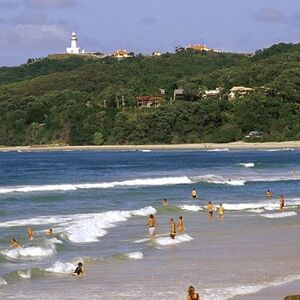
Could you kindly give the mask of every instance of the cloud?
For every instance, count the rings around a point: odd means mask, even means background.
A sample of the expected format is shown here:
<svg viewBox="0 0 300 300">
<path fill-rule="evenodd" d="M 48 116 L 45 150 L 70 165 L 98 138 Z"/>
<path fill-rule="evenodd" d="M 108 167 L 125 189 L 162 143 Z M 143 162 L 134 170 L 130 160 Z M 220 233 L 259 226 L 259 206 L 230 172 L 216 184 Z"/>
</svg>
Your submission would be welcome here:
<svg viewBox="0 0 300 300">
<path fill-rule="evenodd" d="M 74 6 L 76 4 L 77 0 L 23 0 L 25 6 L 35 8 L 41 9 L 50 8 L 61 8 Z"/>
<path fill-rule="evenodd" d="M 271 7 L 267 8 L 262 8 L 256 16 L 256 20 L 257 19 L 260 21 L 268 23 L 287 23 L 288 19 L 287 18 L 283 13 L 276 9 Z"/>
<path fill-rule="evenodd" d="M 42 12 L 32 11 L 24 11 L 12 19 L 11 19 L 10 23 L 14 25 L 23 25 L 27 24 L 36 25 L 46 24 L 48 23 L 46 14 Z"/>
<path fill-rule="evenodd" d="M 139 24 L 137 25 L 146 26 L 151 26 L 155 24 L 156 23 L 156 19 L 152 18 L 154 17 L 149 16 L 139 19 L 137 23 Z"/>
</svg>

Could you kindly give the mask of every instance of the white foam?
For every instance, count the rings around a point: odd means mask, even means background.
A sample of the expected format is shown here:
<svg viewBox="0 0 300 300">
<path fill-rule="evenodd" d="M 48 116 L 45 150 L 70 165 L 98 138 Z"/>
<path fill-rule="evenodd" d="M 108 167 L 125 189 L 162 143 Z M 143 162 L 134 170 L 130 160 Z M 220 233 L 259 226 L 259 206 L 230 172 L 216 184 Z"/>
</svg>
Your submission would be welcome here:
<svg viewBox="0 0 300 300">
<path fill-rule="evenodd" d="M 12 259 L 31 258 L 35 258 L 51 256 L 56 253 L 56 252 L 55 248 L 45 248 L 34 246 L 30 247 L 20 248 L 5 250 L 0 251 L 1 254 L 7 257 Z"/>
<path fill-rule="evenodd" d="M 148 152 L 152 152 L 152 150 L 146 149 L 141 149 L 143 150 L 139 150 L 139 151 L 147 153 Z"/>
<path fill-rule="evenodd" d="M 51 267 L 45 269 L 45 271 L 53 273 L 66 274 L 72 274 L 78 265 L 78 262 L 82 262 L 82 260 L 81 260 L 77 262 L 65 262 L 65 263 L 58 261 L 54 263 Z"/>
<path fill-rule="evenodd" d="M 189 177 L 195 182 L 204 182 L 216 184 L 220 184 L 236 186 L 241 186 L 245 184 L 246 180 L 245 180 L 241 178 L 237 179 L 238 178 L 225 178 L 221 176 L 218 176 L 211 174 L 207 175 L 197 176 Z"/>
<path fill-rule="evenodd" d="M 262 217 L 269 218 L 280 218 L 289 217 L 296 216 L 297 214 L 297 213 L 293 211 L 291 212 L 282 212 L 270 214 L 261 214 Z"/>
<path fill-rule="evenodd" d="M 172 177 L 150 178 L 135 179 L 123 181 L 92 183 L 65 184 L 47 185 L 32 185 L 20 186 L 4 187 L 0 188 L 0 194 L 4 194 L 16 192 L 21 193 L 38 192 L 61 191 L 74 191 L 80 189 L 105 189 L 119 187 L 128 187 L 151 186 L 176 185 L 179 184 L 188 184 L 192 183 L 190 179 L 186 176 L 182 176 L 178 177 Z"/>
<path fill-rule="evenodd" d="M 182 234 L 184 235 L 175 235 L 177 236 L 173 239 L 170 237 L 164 237 L 156 238 L 155 240 L 158 245 L 165 246 L 177 244 L 185 242 L 188 242 L 194 239 L 190 236 L 186 234 Z"/>
<path fill-rule="evenodd" d="M 64 243 L 60 240 L 56 238 L 51 238 L 49 241 L 54 244 L 62 244 Z"/>
<path fill-rule="evenodd" d="M 255 167 L 255 163 L 251 162 L 247 162 L 249 163 L 240 163 L 238 164 L 247 168 L 251 168 Z"/>
<path fill-rule="evenodd" d="M 294 151 L 294 149 L 292 148 L 284 148 L 280 149 L 269 149 L 265 151 L 271 152 L 286 151 Z"/>
<path fill-rule="evenodd" d="M 198 212 L 196 211 L 201 211 L 204 209 L 200 206 L 196 205 L 179 205 L 178 207 L 183 210 L 191 211 Z"/>
<path fill-rule="evenodd" d="M 143 257 L 143 253 L 141 252 L 129 252 L 131 253 L 127 253 L 126 256 L 131 259 L 142 259 Z"/>
<path fill-rule="evenodd" d="M 31 270 L 29 269 L 28 268 L 27 272 L 19 271 L 17 271 L 17 273 L 21 278 L 26 279 L 30 279 L 31 277 Z"/>
<path fill-rule="evenodd" d="M 0 285 L 7 285 L 7 283 L 1 276 L 0 279 Z"/>
<path fill-rule="evenodd" d="M 0 223 L 0 227 L 13 227 L 33 224 L 38 225 L 47 225 L 55 223 L 57 227 L 55 232 L 60 232 L 62 236 L 67 238 L 74 243 L 86 243 L 98 241 L 98 238 L 107 234 L 107 229 L 114 227 L 117 223 L 126 221 L 133 216 L 145 216 L 156 213 L 156 209 L 150 206 L 136 210 L 128 211 L 111 211 L 100 213 L 79 214 L 63 216 L 61 215 L 48 217 L 46 216 L 42 216 L 37 218 L 24 220 L 12 221 Z M 58 240 L 49 239 L 49 243 L 59 243 Z"/>
<path fill-rule="evenodd" d="M 206 150 L 209 152 L 227 152 L 231 150 L 227 148 L 215 148 L 217 149 Z"/>
<path fill-rule="evenodd" d="M 134 243 L 142 243 L 146 242 L 150 240 L 150 238 L 145 238 L 143 239 L 135 240 Z"/>
</svg>

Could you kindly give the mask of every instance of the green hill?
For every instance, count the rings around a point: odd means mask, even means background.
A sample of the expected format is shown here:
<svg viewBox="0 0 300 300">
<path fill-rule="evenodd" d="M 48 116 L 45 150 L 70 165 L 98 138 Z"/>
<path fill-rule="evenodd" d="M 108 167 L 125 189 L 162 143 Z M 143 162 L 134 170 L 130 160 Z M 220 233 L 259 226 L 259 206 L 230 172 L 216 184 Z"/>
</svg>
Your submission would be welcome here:
<svg viewBox="0 0 300 300">
<path fill-rule="evenodd" d="M 278 44 L 268 49 L 257 51 L 254 56 L 229 53 L 182 51 L 172 54 L 167 53 L 159 57 L 145 57 L 141 55 L 119 61 L 109 57 L 94 59 L 81 56 L 53 56 L 18 67 L 0 69 L 0 145 L 22 145 L 58 143 L 75 145 L 92 144 L 118 144 L 208 142 L 226 142 L 240 140 L 251 130 L 263 131 L 260 141 L 300 140 L 300 44 Z M 157 95 L 160 88 L 166 91 L 161 107 L 137 109 L 135 101 L 136 96 Z M 252 87 L 254 91 L 232 101 L 227 98 L 232 86 Z M 174 89 L 184 88 L 184 99 L 170 102 Z M 203 97 L 206 90 L 218 88 L 221 92 L 218 97 Z M 125 106 L 118 108 L 116 103 L 123 98 Z"/>
</svg>

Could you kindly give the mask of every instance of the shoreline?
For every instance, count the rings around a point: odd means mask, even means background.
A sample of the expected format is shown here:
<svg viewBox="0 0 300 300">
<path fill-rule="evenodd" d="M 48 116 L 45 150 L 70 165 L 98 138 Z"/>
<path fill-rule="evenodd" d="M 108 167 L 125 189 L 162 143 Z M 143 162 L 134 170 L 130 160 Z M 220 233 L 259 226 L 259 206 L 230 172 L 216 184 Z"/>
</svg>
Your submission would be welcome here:
<svg viewBox="0 0 300 300">
<path fill-rule="evenodd" d="M 14 151 L 31 152 L 64 151 L 119 151 L 150 150 L 211 150 L 218 149 L 241 150 L 280 149 L 290 148 L 295 149 L 300 149 L 300 141 L 287 141 L 285 142 L 275 142 L 253 143 L 238 142 L 226 143 L 210 143 L 188 144 L 176 144 L 144 145 L 114 145 L 92 146 L 70 146 L 48 145 L 19 146 L 14 146 L 10 147 L 4 146 L 0 146 L 0 152 L 12 152 Z"/>
</svg>

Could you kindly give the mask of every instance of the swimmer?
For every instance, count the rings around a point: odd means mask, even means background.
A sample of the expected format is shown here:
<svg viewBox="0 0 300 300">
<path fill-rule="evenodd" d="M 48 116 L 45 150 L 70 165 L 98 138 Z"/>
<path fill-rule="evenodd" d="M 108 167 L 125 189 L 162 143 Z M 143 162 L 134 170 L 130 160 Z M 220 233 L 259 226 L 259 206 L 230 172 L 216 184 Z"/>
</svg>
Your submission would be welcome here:
<svg viewBox="0 0 300 300">
<path fill-rule="evenodd" d="M 280 200 L 279 198 L 280 206 L 280 210 L 283 211 L 284 211 L 285 201 L 283 195 L 280 195 Z"/>
<path fill-rule="evenodd" d="M 197 191 L 196 192 L 195 188 L 193 188 L 192 193 L 192 198 L 194 198 L 194 199 L 198 198 Z"/>
<path fill-rule="evenodd" d="M 224 208 L 222 204 L 223 203 L 221 203 L 218 209 L 219 219 L 222 220 L 223 220 L 224 216 Z"/>
<path fill-rule="evenodd" d="M 214 207 L 211 201 L 209 201 L 207 205 L 207 209 L 209 214 L 209 219 L 212 220 L 213 220 Z"/>
<path fill-rule="evenodd" d="M 82 277 L 84 273 L 84 271 L 83 264 L 80 262 L 79 262 L 77 267 L 73 273 L 72 272 L 73 276 L 77 276 Z"/>
<path fill-rule="evenodd" d="M 46 231 L 46 235 L 48 236 L 52 236 L 53 234 L 53 229 L 51 228 L 47 230 Z"/>
<path fill-rule="evenodd" d="M 154 237 L 156 234 L 156 229 L 157 223 L 155 218 L 153 214 L 150 214 L 150 215 L 147 222 L 146 226 L 150 227 L 149 228 L 149 235 L 150 237 Z"/>
<path fill-rule="evenodd" d="M 10 242 L 10 243 L 9 247 L 12 248 L 20 248 L 21 246 L 21 245 L 17 240 L 13 238 Z"/>
<path fill-rule="evenodd" d="M 170 236 L 173 240 L 175 238 L 176 234 L 176 225 L 173 219 L 174 218 L 170 218 L 170 223 L 169 221 L 170 225 Z"/>
<path fill-rule="evenodd" d="M 294 170 L 291 172 L 291 176 L 294 178 L 296 178 L 297 174 L 296 170 Z"/>
<path fill-rule="evenodd" d="M 192 286 L 191 285 L 188 289 L 188 291 L 187 300 L 200 300 L 200 298 L 199 294 L 195 292 L 195 288 Z"/>
<path fill-rule="evenodd" d="M 180 216 L 178 222 L 177 228 L 178 230 L 178 234 L 183 234 L 184 232 L 184 227 L 183 218 L 184 217 Z"/>
<path fill-rule="evenodd" d="M 162 201 L 162 205 L 164 206 L 168 206 L 168 202 L 166 198 L 165 197 Z"/>
<path fill-rule="evenodd" d="M 27 230 L 28 238 L 30 241 L 33 240 L 33 234 L 34 236 L 33 231 L 31 227 L 28 227 Z"/>
<path fill-rule="evenodd" d="M 267 190 L 266 195 L 267 198 L 272 198 L 272 192 L 269 190 Z"/>
</svg>

